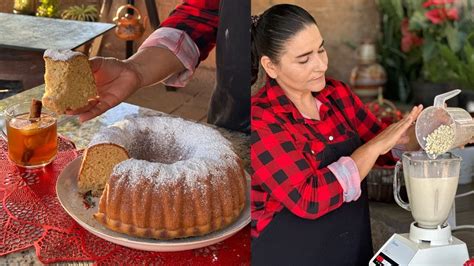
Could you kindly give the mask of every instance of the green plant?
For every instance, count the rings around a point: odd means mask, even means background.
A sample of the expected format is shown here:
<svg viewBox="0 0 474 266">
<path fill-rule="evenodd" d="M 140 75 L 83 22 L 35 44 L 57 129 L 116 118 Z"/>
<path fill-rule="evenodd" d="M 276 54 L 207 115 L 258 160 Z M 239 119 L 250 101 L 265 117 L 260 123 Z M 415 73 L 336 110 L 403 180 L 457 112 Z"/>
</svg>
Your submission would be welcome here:
<svg viewBox="0 0 474 266">
<path fill-rule="evenodd" d="M 473 39 L 474 35 L 472 33 L 466 40 L 464 44 L 457 53 L 448 46 L 450 45 L 442 44 L 436 44 L 436 48 L 438 56 L 434 57 L 424 68 L 425 74 L 431 81 L 438 82 L 452 82 L 463 87 L 464 88 L 474 90 L 474 49 L 473 47 L 474 43 Z"/>
<path fill-rule="evenodd" d="M 424 6 L 425 10 L 425 19 L 421 19 L 420 15 L 415 13 L 413 17 L 418 19 L 410 19 L 410 25 L 414 31 L 418 31 L 424 36 L 425 44 L 421 47 L 424 65 L 423 70 L 423 76 L 428 80 L 435 82 L 446 82 L 453 83 L 467 89 L 474 90 L 474 22 L 473 15 L 472 0 L 468 0 L 462 5 L 452 6 L 448 6 L 452 1 L 445 0 L 443 5 L 438 5 L 433 8 L 433 3 L 425 2 Z"/>
<path fill-rule="evenodd" d="M 37 11 L 36 15 L 39 16 L 44 17 L 57 18 L 59 13 L 59 0 L 42 0 L 40 5 L 37 9 Z"/>
<path fill-rule="evenodd" d="M 408 100 L 410 92 L 410 82 L 420 75 L 421 66 L 420 55 L 419 51 L 415 50 L 405 53 L 401 49 L 402 37 L 402 33 L 401 29 L 403 24 L 406 24 L 405 16 L 409 8 L 404 1 L 396 0 L 379 0 L 377 3 L 381 13 L 382 38 L 380 38 L 378 43 L 380 54 L 380 61 L 387 73 L 387 77 L 386 90 L 384 94 L 387 98 L 400 100 L 404 102 Z"/>
<path fill-rule="evenodd" d="M 474 32 L 472 0 L 379 0 L 378 2 L 382 15 L 382 21 L 383 37 L 380 42 L 382 54 L 382 63 L 387 70 L 389 79 L 389 86 L 399 90 L 399 97 L 404 101 L 410 90 L 410 81 L 421 79 L 433 82 L 441 82 L 455 84 L 474 90 L 474 62 L 473 38 L 468 36 Z"/>
<path fill-rule="evenodd" d="M 80 6 L 76 5 L 68 8 L 62 12 L 61 16 L 63 19 L 67 19 L 83 21 L 91 21 L 89 22 L 97 21 L 98 17 L 98 11 L 95 5 L 88 5 L 86 6 L 82 5 Z"/>
</svg>

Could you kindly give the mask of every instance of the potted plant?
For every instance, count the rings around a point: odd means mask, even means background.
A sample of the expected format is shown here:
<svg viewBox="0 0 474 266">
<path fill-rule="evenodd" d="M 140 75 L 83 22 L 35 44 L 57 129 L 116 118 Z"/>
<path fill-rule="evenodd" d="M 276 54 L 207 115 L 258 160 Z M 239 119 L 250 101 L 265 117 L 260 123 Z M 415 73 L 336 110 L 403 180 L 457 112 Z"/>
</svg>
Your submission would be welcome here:
<svg viewBox="0 0 474 266">
<path fill-rule="evenodd" d="M 394 34 L 391 40 L 391 46 L 387 47 L 387 41 L 383 42 L 385 50 L 391 49 L 384 54 L 385 58 L 382 62 L 388 63 L 395 60 L 399 60 L 395 67 L 401 75 L 395 77 L 404 79 L 406 85 L 411 88 L 415 101 L 430 105 L 435 95 L 454 88 L 462 88 L 464 93 L 468 93 L 474 90 L 474 37 L 470 34 L 474 32 L 474 25 L 472 0 L 459 1 L 453 0 L 406 0 L 400 1 L 390 0 L 379 1 L 384 20 L 382 24 L 384 29 L 389 27 Z M 384 40 L 391 38 L 386 35 L 391 33 L 384 30 Z M 457 104 L 456 99 L 448 105 Z M 389 71 L 389 81 L 391 74 L 398 74 Z M 458 97 L 462 100 L 467 97 Z"/>
<path fill-rule="evenodd" d="M 94 22 L 98 20 L 98 11 L 95 5 L 86 5 L 88 6 L 82 5 L 75 5 L 68 8 L 61 13 L 61 17 L 64 19 L 76 20 L 83 21 L 87 21 Z"/>
<path fill-rule="evenodd" d="M 59 0 L 41 0 L 41 4 L 38 6 L 36 14 L 37 16 L 53 18 L 57 18 L 59 13 Z"/>
<path fill-rule="evenodd" d="M 409 12 L 410 5 L 401 0 L 379 0 L 378 3 L 381 15 L 382 36 L 379 40 L 380 61 L 387 73 L 387 80 L 384 96 L 390 99 L 398 100 L 403 102 L 407 102 L 411 95 L 411 81 L 416 79 L 420 76 L 421 68 L 421 55 L 417 49 L 409 52 L 403 51 L 407 46 L 407 42 L 402 42 L 402 37 L 407 24 L 405 17 L 407 12 Z M 413 45 L 419 45 L 419 40 L 413 39 Z"/>
<path fill-rule="evenodd" d="M 16 14 L 33 15 L 35 14 L 36 6 L 36 1 L 34 0 L 15 0 L 14 3 L 13 8 L 13 12 Z"/>
<path fill-rule="evenodd" d="M 463 1 L 447 0 L 429 0 L 424 2 L 421 7 L 416 10 L 410 18 L 410 29 L 416 34 L 423 37 L 423 44 L 418 48 L 422 50 L 423 58 L 423 77 L 427 80 L 436 83 L 442 83 L 451 84 L 448 89 L 459 88 L 463 88 L 463 94 L 458 98 L 460 107 L 467 108 L 467 102 L 464 100 L 468 99 L 474 89 L 474 54 L 472 33 L 474 33 L 474 20 L 472 14 L 472 0 Z"/>
</svg>

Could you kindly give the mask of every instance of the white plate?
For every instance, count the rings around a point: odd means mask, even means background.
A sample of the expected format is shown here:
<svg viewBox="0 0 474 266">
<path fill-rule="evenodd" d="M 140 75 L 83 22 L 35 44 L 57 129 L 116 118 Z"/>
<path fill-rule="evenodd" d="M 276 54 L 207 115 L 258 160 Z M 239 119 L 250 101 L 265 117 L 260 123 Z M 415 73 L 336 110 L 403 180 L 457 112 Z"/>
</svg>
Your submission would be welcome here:
<svg viewBox="0 0 474 266">
<path fill-rule="evenodd" d="M 248 173 L 246 173 L 247 177 L 246 204 L 241 214 L 235 222 L 225 228 L 203 236 L 185 238 L 170 240 L 160 240 L 134 237 L 113 231 L 108 229 L 94 219 L 93 214 L 97 212 L 99 198 L 93 197 L 95 207 L 87 209 L 85 208 L 82 195 L 77 190 L 77 176 L 81 163 L 82 155 L 68 164 L 58 177 L 56 187 L 57 196 L 61 204 L 68 214 L 85 229 L 91 233 L 101 238 L 114 243 L 131 248 L 149 251 L 179 251 L 199 248 L 220 242 L 236 233 L 244 227 L 250 222 L 250 182 Z"/>
</svg>

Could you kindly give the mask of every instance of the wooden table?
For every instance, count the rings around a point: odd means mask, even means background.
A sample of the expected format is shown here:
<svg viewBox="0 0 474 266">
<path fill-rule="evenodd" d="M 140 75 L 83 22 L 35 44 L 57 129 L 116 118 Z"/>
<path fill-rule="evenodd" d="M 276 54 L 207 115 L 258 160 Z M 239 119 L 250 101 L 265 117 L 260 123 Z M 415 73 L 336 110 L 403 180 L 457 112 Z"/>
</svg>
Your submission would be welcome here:
<svg viewBox="0 0 474 266">
<path fill-rule="evenodd" d="M 6 13 L 0 13 L 0 48 L 10 48 L 42 52 L 47 49 L 74 49 L 99 36 L 116 26 L 113 24 L 107 23 L 89 22 L 70 20 L 56 19 L 39 17 Z"/>
</svg>

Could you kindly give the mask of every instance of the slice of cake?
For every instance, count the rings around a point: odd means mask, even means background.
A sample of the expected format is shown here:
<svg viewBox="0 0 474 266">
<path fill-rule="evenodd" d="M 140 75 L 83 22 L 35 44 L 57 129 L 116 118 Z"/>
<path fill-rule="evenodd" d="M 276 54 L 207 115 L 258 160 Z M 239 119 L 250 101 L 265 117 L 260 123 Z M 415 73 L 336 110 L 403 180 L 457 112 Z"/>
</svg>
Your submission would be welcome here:
<svg viewBox="0 0 474 266">
<path fill-rule="evenodd" d="M 105 186 L 108 179 L 111 175 L 115 165 L 125 160 L 129 159 L 128 152 L 123 148 L 118 145 L 110 143 L 102 143 L 87 148 L 84 154 L 78 177 L 78 191 L 81 193 L 86 193 L 91 191 L 93 196 L 100 196 Z"/>
<path fill-rule="evenodd" d="M 88 105 L 88 99 L 93 98 L 97 95 L 95 81 L 88 61 L 88 57 L 81 53 L 69 50 L 46 50 L 44 56 L 46 72 L 44 77 L 45 81 L 45 92 L 42 99 L 43 105 L 49 109 L 59 114 L 63 114 L 68 109 L 74 110 Z"/>
</svg>

